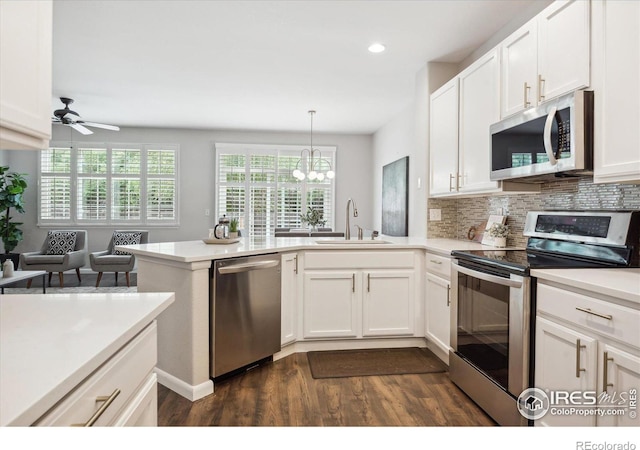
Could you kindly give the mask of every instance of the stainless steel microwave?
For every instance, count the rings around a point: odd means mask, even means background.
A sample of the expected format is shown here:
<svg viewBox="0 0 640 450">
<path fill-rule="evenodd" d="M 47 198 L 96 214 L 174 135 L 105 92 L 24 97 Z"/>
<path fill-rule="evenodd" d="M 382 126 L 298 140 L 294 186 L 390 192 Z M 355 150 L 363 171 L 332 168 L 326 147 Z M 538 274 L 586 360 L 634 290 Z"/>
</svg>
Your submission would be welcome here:
<svg viewBox="0 0 640 450">
<path fill-rule="evenodd" d="M 593 167 L 593 91 L 578 90 L 512 116 L 490 126 L 491 140 L 491 170 L 490 179 L 494 181 L 516 179 L 523 181 L 540 182 L 553 178 L 590 175 Z"/>
</svg>

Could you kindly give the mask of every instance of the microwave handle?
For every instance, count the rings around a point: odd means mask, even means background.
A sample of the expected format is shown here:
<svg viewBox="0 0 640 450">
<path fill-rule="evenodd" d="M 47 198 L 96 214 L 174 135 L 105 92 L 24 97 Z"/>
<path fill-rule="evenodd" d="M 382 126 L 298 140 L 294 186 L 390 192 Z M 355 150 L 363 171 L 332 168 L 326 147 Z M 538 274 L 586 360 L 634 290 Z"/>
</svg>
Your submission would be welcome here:
<svg viewBox="0 0 640 450">
<path fill-rule="evenodd" d="M 547 155 L 549 159 L 549 163 L 553 166 L 557 164 L 557 160 L 554 153 L 552 144 L 551 139 L 551 132 L 553 123 L 554 122 L 557 109 L 554 105 L 549 112 L 545 123 L 543 136 L 544 148 Z"/>
</svg>

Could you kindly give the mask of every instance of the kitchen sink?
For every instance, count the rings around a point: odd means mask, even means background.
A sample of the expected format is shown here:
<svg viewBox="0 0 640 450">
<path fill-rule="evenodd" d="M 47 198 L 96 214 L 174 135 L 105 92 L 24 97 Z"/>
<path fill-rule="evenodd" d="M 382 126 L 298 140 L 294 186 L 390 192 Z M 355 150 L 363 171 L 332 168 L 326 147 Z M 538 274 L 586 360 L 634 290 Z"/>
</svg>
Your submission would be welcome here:
<svg viewBox="0 0 640 450">
<path fill-rule="evenodd" d="M 336 245 L 341 245 L 345 244 L 352 245 L 369 245 L 386 244 L 390 244 L 393 242 L 381 240 L 364 239 L 362 240 L 352 239 L 348 240 L 344 239 L 319 239 L 315 241 L 317 244 Z"/>
</svg>

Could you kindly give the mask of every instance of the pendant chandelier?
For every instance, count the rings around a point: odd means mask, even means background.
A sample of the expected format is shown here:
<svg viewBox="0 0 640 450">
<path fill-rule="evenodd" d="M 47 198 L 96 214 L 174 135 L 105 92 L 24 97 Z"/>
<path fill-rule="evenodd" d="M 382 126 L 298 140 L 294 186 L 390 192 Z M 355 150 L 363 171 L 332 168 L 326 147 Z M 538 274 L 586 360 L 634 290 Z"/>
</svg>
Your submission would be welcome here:
<svg viewBox="0 0 640 450">
<path fill-rule="evenodd" d="M 310 142 L 310 148 L 301 150 L 301 157 L 297 164 L 295 169 L 292 173 L 293 177 L 301 181 L 307 178 L 312 181 L 322 181 L 326 178 L 331 179 L 335 178 L 335 173 L 332 168 L 330 161 L 322 158 L 320 150 L 313 148 L 313 117 L 316 112 L 315 110 L 309 110 L 311 123 Z M 307 151 L 307 157 L 305 161 L 304 154 Z"/>
</svg>

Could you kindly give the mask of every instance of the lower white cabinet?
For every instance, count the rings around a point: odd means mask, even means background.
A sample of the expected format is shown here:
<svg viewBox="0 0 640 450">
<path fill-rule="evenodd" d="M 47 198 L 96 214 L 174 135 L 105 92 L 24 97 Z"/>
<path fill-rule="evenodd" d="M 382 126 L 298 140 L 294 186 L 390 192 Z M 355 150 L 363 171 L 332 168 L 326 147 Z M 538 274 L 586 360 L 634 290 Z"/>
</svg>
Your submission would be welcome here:
<svg viewBox="0 0 640 450">
<path fill-rule="evenodd" d="M 576 393 L 576 400 L 565 400 L 553 402 L 551 410 L 535 422 L 535 426 L 639 426 L 637 397 L 640 386 L 640 310 L 570 289 L 538 282 L 535 349 L 535 386 L 548 392 L 563 392 Z M 595 410 L 596 414 L 552 414 L 554 406 Z M 592 405 L 584 395 L 598 399 Z"/>
<path fill-rule="evenodd" d="M 427 252 L 426 257 L 426 264 L 427 270 L 425 280 L 425 336 L 427 339 L 427 346 L 431 350 L 441 359 L 448 364 L 450 345 L 450 258 L 437 255 Z"/>
<path fill-rule="evenodd" d="M 303 339 L 324 338 L 360 338 L 392 336 L 413 336 L 416 331 L 416 303 L 419 297 L 419 286 L 416 280 L 415 259 L 414 252 L 395 252 L 386 254 L 382 252 L 320 252 L 305 254 L 305 264 L 303 284 Z"/>
<path fill-rule="evenodd" d="M 157 426 L 157 379 L 153 370 L 157 361 L 157 327 L 155 321 L 116 353 L 95 372 L 72 390 L 69 394 L 33 425 L 41 426 Z"/>
<path fill-rule="evenodd" d="M 298 292 L 298 257 L 297 253 L 287 253 L 282 255 L 281 260 L 281 345 L 285 345 L 295 341 L 297 337 L 297 316 Z"/>
<path fill-rule="evenodd" d="M 357 337 L 360 331 L 356 286 L 361 277 L 354 271 L 347 270 L 345 271 L 313 271 L 305 272 L 304 279 L 304 297 L 303 328 L 304 338 L 349 337 Z"/>
</svg>

